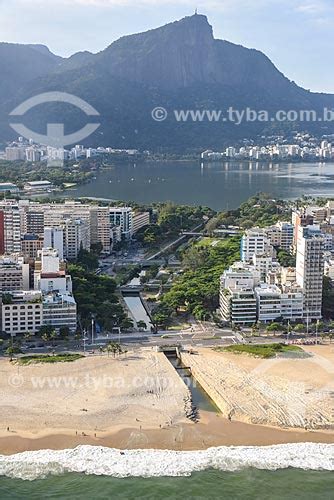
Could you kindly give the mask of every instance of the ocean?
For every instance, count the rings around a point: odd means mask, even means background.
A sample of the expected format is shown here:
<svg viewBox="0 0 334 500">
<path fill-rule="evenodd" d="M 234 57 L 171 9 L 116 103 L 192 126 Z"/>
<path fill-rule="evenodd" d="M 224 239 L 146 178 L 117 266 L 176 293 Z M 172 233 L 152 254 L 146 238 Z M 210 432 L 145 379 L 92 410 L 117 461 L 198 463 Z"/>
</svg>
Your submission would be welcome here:
<svg viewBox="0 0 334 500">
<path fill-rule="evenodd" d="M 334 500 L 334 445 L 302 443 L 261 447 L 219 447 L 206 450 L 185 452 L 154 450 L 121 450 L 89 446 L 80 446 L 72 450 L 27 452 L 10 456 L 0 456 L 0 500 L 15 499 L 92 499 L 96 500 L 108 498 L 133 499 L 241 499 L 282 500 L 309 499 Z"/>
</svg>

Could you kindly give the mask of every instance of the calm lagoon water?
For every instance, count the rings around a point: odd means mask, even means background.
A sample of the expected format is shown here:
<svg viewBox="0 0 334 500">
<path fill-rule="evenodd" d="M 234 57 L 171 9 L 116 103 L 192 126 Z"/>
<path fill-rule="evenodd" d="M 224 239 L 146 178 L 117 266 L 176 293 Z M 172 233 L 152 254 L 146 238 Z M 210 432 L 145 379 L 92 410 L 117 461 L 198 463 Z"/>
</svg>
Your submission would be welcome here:
<svg viewBox="0 0 334 500">
<path fill-rule="evenodd" d="M 230 162 L 206 164 L 202 165 L 198 162 L 156 162 L 150 163 L 117 165 L 98 175 L 97 179 L 86 185 L 64 192 L 67 197 L 92 197 L 131 201 L 142 203 L 165 201 L 172 201 L 180 204 L 203 205 L 219 210 L 237 207 L 252 195 L 261 192 L 269 193 L 275 197 L 290 198 L 295 198 L 304 194 L 334 197 L 334 163 L 265 164 L 253 162 Z"/>
</svg>

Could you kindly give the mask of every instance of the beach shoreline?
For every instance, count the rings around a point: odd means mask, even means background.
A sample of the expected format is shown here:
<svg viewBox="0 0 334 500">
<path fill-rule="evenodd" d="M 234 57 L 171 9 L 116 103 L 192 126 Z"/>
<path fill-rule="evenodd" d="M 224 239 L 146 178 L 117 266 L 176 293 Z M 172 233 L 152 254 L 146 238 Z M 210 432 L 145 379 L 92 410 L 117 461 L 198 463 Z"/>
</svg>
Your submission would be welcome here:
<svg viewBox="0 0 334 500">
<path fill-rule="evenodd" d="M 9 455 L 21 452 L 45 449 L 61 450 L 86 445 L 120 449 L 203 450 L 211 447 L 228 446 L 266 446 L 291 443 L 334 443 L 332 383 L 334 354 L 331 346 L 306 348 L 311 357 L 304 359 L 282 359 L 266 360 L 203 349 L 193 354 L 182 354 L 183 359 L 192 370 L 194 376 L 217 406 L 217 412 L 199 408 L 198 422 L 191 420 L 196 414 L 191 407 L 191 391 L 162 352 L 151 349 L 142 349 L 116 358 L 105 356 L 92 356 L 70 363 L 58 363 L 47 366 L 42 364 L 21 366 L 0 358 L 0 392 L 2 399 L 0 411 L 0 454 Z M 197 381 L 189 379 L 190 384 Z"/>
<path fill-rule="evenodd" d="M 266 446 L 297 443 L 315 443 L 334 444 L 334 433 L 330 431 L 313 431 L 297 429 L 283 429 L 228 420 L 217 414 L 209 412 L 201 412 L 199 423 L 184 422 L 163 428 L 133 428 L 118 426 L 103 432 L 81 431 L 77 434 L 71 429 L 60 429 L 56 432 L 52 429 L 41 432 L 13 432 L 4 431 L 0 432 L 0 455 L 10 455 L 27 451 L 72 449 L 82 445 L 96 446 L 123 450 L 138 449 L 145 449 L 185 451 L 205 450 L 212 447 L 227 446 Z"/>
</svg>

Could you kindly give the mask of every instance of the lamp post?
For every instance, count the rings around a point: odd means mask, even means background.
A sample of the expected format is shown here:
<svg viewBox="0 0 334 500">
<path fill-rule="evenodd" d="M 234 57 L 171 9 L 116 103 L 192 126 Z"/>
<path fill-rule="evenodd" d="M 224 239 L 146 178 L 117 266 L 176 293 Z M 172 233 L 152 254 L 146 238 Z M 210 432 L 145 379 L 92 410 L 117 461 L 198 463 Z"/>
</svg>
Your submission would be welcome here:
<svg viewBox="0 0 334 500">
<path fill-rule="evenodd" d="M 91 342 L 93 346 L 94 343 L 94 321 L 95 323 L 94 317 L 92 317 L 91 322 Z"/>
<path fill-rule="evenodd" d="M 83 333 L 83 340 L 84 354 L 86 353 L 86 342 L 87 338 L 86 335 L 86 330 L 84 330 Z"/>
</svg>

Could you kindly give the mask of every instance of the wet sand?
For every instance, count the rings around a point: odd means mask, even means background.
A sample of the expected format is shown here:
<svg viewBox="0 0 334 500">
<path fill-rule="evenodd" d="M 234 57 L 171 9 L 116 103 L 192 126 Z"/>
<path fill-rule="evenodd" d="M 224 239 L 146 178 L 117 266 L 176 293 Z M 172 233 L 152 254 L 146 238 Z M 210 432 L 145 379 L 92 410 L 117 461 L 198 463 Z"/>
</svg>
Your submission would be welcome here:
<svg viewBox="0 0 334 500">
<path fill-rule="evenodd" d="M 65 431 L 54 434 L 51 429 L 48 434 L 34 436 L 26 432 L 22 436 L 14 432 L 6 433 L 1 432 L 0 443 L 0 454 L 8 455 L 25 451 L 31 451 L 43 449 L 49 449 L 56 450 L 74 448 L 79 445 L 101 446 L 122 449 L 162 449 L 185 450 L 198 450 L 218 446 L 261 446 L 277 444 L 306 442 L 325 443 L 334 443 L 334 433 L 324 432 L 285 430 L 262 426 L 230 421 L 214 413 L 200 412 L 200 422 L 179 424 L 161 429 L 143 428 L 127 428 L 119 429 L 114 432 L 96 433 L 96 439 L 93 433 L 87 431 L 86 436 L 77 435 L 72 431 Z"/>
</svg>

